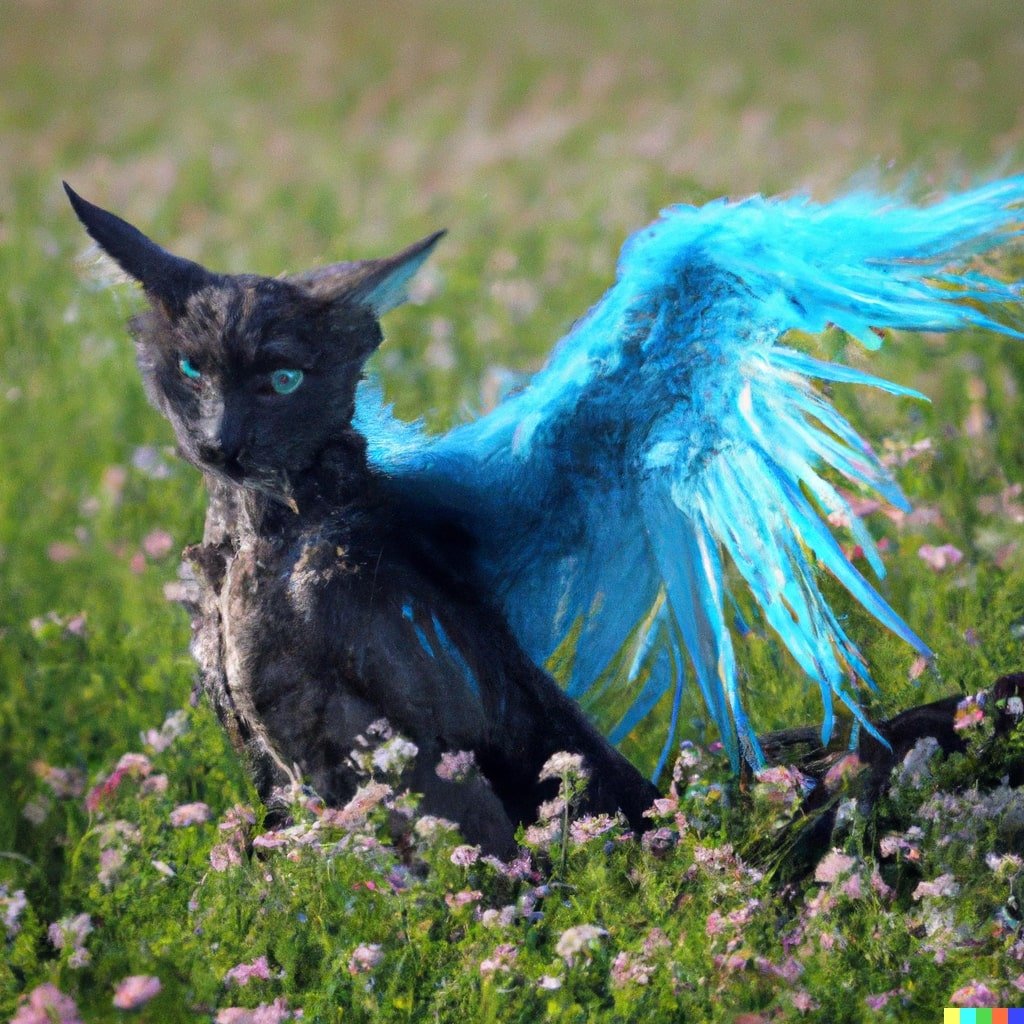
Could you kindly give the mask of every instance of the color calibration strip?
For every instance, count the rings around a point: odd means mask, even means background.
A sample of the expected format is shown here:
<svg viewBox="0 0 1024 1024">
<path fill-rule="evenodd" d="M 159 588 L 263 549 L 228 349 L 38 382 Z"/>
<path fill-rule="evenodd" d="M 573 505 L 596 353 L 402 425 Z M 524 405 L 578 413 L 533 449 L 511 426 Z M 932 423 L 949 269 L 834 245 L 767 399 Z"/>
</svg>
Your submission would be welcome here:
<svg viewBox="0 0 1024 1024">
<path fill-rule="evenodd" d="M 945 1008 L 944 1013 L 943 1024 L 1024 1024 L 1024 1008 Z"/>
</svg>

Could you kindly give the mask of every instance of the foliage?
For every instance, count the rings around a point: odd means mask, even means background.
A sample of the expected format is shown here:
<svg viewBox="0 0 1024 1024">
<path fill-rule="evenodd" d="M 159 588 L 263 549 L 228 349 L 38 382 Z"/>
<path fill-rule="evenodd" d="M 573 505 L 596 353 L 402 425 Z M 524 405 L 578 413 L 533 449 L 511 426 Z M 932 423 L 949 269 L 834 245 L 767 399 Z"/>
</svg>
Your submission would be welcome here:
<svg viewBox="0 0 1024 1024">
<path fill-rule="evenodd" d="M 1024 937 L 1021 933 L 1024 864 L 1017 852 L 1024 823 L 1024 791 L 999 783 L 980 793 L 975 786 L 991 727 L 983 719 L 967 752 L 941 764 L 917 747 L 898 769 L 884 807 L 865 820 L 852 797 L 844 801 L 833 849 L 799 885 L 777 885 L 766 857 L 752 862 L 737 849 L 770 851 L 803 814 L 801 779 L 796 770 L 771 769 L 745 793 L 734 787 L 721 756 L 686 743 L 682 748 L 668 792 L 651 810 L 651 830 L 636 838 L 607 816 L 580 819 L 572 809 L 587 780 L 571 762 L 551 768 L 563 785 L 546 821 L 525 831 L 522 856 L 507 864 L 462 843 L 450 822 L 416 815 L 416 801 L 373 765 L 393 765 L 392 757 L 360 758 L 371 774 L 346 808 L 330 809 L 297 784 L 291 792 L 291 824 L 267 830 L 250 804 L 230 803 L 238 788 L 228 779 L 194 780 L 217 751 L 219 737 L 205 712 L 176 712 L 84 791 L 82 776 L 37 764 L 37 804 L 44 794 L 65 859 L 60 893 L 62 916 L 45 930 L 46 900 L 38 886 L 0 889 L 9 958 L 1 976 L 5 1012 L 12 1012 L 18 992 L 53 983 L 91 1020 L 110 1015 L 112 995 L 136 997 L 146 1019 L 289 1020 L 300 1007 L 306 1020 L 481 1020 L 677 1019 L 774 1021 L 820 1011 L 821 1019 L 854 1020 L 887 1006 L 895 1020 L 937 1014 L 949 995 L 974 986 L 966 1001 L 984 989 L 1005 1005 L 1024 987 Z M 887 819 L 900 829 L 864 838 Z"/>
<path fill-rule="evenodd" d="M 530 832 L 530 865 L 499 866 L 474 857 L 440 824 L 396 848 L 389 832 L 395 817 L 412 827 L 405 801 L 387 795 L 354 832 L 330 823 L 307 798 L 295 811 L 295 832 L 266 837 L 246 776 L 204 705 L 160 725 L 187 703 L 192 673 L 185 616 L 164 599 L 182 547 L 202 533 L 200 481 L 167 451 L 171 433 L 142 397 L 123 323 L 139 302 L 126 288 L 98 288 L 58 178 L 214 268 L 273 272 L 384 252 L 444 224 L 453 229 L 413 306 L 393 313 L 378 367 L 400 412 L 441 423 L 491 402 L 516 369 L 529 369 L 607 284 L 620 240 L 670 202 L 805 186 L 825 198 L 863 167 L 918 194 L 999 162 L 1021 169 L 1020 18 L 1016 3 L 859 5 L 833 0 L 798 0 L 787 18 L 731 0 L 707 9 L 691 3 L 489 5 L 486 16 L 465 0 L 402 3 L 166 5 L 144 0 L 129 7 L 88 3 L 9 5 L 0 37 L 0 363 L 0 763 L 7 798 L 0 802 L 0 1018 L 44 1012 L 116 1020 L 138 1001 L 137 1020 L 234 1019 L 227 1007 L 264 1005 L 265 1022 L 301 1008 L 307 1020 L 534 1020 L 934 1019 L 950 998 L 1021 1003 L 1019 835 L 1021 810 L 996 777 L 972 797 L 979 752 L 930 768 L 928 781 L 899 788 L 869 821 L 851 813 L 825 880 L 782 886 L 772 852 L 791 826 L 784 779 L 740 793 L 721 772 L 695 703 L 684 709 L 691 740 L 676 786 L 643 841 L 562 815 Z M 1021 665 L 1024 453 L 1018 428 L 1024 347 L 971 333 L 952 339 L 890 337 L 870 369 L 929 393 L 931 406 L 839 389 L 839 404 L 888 457 L 916 512 L 877 509 L 871 527 L 887 541 L 885 595 L 938 654 L 923 665 L 832 593 L 876 675 L 878 716 L 948 692 L 974 692 Z M 756 628 L 739 645 L 756 722 L 765 730 L 818 719 L 790 664 Z M 1003 269 L 1021 276 L 1024 264 L 1010 253 Z"/>
</svg>

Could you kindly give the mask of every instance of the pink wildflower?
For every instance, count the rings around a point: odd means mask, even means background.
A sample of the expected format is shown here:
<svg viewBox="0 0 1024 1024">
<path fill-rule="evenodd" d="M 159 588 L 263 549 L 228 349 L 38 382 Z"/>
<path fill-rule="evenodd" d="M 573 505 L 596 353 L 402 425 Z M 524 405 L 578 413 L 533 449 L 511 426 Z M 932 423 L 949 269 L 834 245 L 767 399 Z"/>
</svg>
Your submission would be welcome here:
<svg viewBox="0 0 1024 1024">
<path fill-rule="evenodd" d="M 670 828 L 661 827 L 644 833 L 641 838 L 642 847 L 656 857 L 664 857 L 676 844 L 678 837 Z"/>
<path fill-rule="evenodd" d="M 385 774 L 400 775 L 418 754 L 418 748 L 415 744 L 401 736 L 395 736 L 379 746 L 372 754 L 371 763 L 376 769 Z"/>
<path fill-rule="evenodd" d="M 914 659 L 908 672 L 908 679 L 912 681 L 916 680 L 921 676 L 931 663 L 931 659 L 923 655 L 919 655 Z"/>
<path fill-rule="evenodd" d="M 100 485 L 106 496 L 116 503 L 120 501 L 121 495 L 127 480 L 127 470 L 121 465 L 114 464 L 105 468 L 101 476 Z"/>
<path fill-rule="evenodd" d="M 678 756 L 674 766 L 673 777 L 676 778 L 677 774 L 680 779 L 686 774 L 688 769 L 692 769 L 698 766 L 702 758 L 700 751 L 692 742 L 687 740 L 680 743 Z"/>
<path fill-rule="evenodd" d="M 480 974 L 486 977 L 500 971 L 507 973 L 511 971 L 512 966 L 518 955 L 518 948 L 511 944 L 499 944 L 491 956 L 482 961 L 479 968 Z"/>
<path fill-rule="evenodd" d="M 431 815 L 423 815 L 414 822 L 413 830 L 417 837 L 426 841 L 432 841 L 458 829 L 458 825 L 450 820 Z"/>
<path fill-rule="evenodd" d="M 78 545 L 73 543 L 60 541 L 50 544 L 47 551 L 49 559 L 53 562 L 59 564 L 65 563 L 77 557 L 80 552 Z"/>
<path fill-rule="evenodd" d="M 46 983 L 35 988 L 10 1020 L 10 1024 L 82 1024 L 74 1000 L 60 991 L 54 984 Z"/>
<path fill-rule="evenodd" d="M 167 791 L 169 783 L 168 776 L 162 772 L 158 774 L 152 775 L 143 780 L 141 787 L 142 794 L 161 794 Z"/>
<path fill-rule="evenodd" d="M 340 809 L 332 809 L 325 812 L 323 818 L 324 823 L 351 830 L 361 827 L 372 812 L 387 801 L 392 796 L 393 790 L 389 785 L 377 782 L 368 782 L 360 787 L 344 807 Z"/>
<path fill-rule="evenodd" d="M 566 809 L 567 805 L 566 800 L 560 796 L 556 798 L 542 802 L 537 811 L 537 816 L 538 822 L 549 822 L 557 818 L 561 818 Z"/>
<path fill-rule="evenodd" d="M 654 966 L 640 956 L 621 950 L 616 956 L 610 968 L 610 974 L 613 986 L 617 988 L 622 988 L 631 983 L 643 986 L 648 984 L 654 972 Z"/>
<path fill-rule="evenodd" d="M 542 781 L 552 779 L 585 779 L 589 777 L 589 772 L 585 767 L 582 755 L 562 751 L 554 754 L 545 762 L 538 777 Z"/>
<path fill-rule="evenodd" d="M 79 797 L 84 790 L 85 778 L 79 769 L 64 769 L 52 766 L 41 760 L 37 760 L 31 763 L 32 772 L 47 785 L 56 797 L 60 798 Z"/>
<path fill-rule="evenodd" d="M 104 886 L 109 886 L 116 874 L 125 863 L 125 853 L 123 848 L 118 846 L 102 849 L 99 858 L 99 869 L 97 877 Z"/>
<path fill-rule="evenodd" d="M 211 867 L 218 872 L 226 871 L 229 867 L 241 865 L 241 857 L 237 848 L 232 843 L 220 843 L 211 848 L 209 855 Z"/>
<path fill-rule="evenodd" d="M 378 944 L 360 944 L 351 954 L 348 964 L 348 971 L 352 976 L 370 972 L 382 962 L 384 958 L 382 947 Z"/>
<path fill-rule="evenodd" d="M 0 885 L 0 919 L 3 923 L 8 938 L 12 938 L 20 932 L 21 928 L 20 918 L 28 903 L 24 890 L 17 890 L 9 894 L 6 885 Z"/>
<path fill-rule="evenodd" d="M 557 842 L 561 835 L 560 823 L 556 820 L 542 824 L 532 825 L 527 828 L 524 835 L 524 842 L 529 846 L 544 849 Z"/>
<path fill-rule="evenodd" d="M 530 877 L 533 873 L 532 862 L 528 851 L 523 851 L 516 859 L 506 862 L 492 855 L 486 855 L 481 858 L 482 862 L 487 864 L 500 875 L 511 880 L 520 880 Z"/>
<path fill-rule="evenodd" d="M 755 797 L 788 811 L 795 807 L 811 789 L 813 785 L 810 780 L 795 768 L 780 765 L 765 769 L 756 774 L 757 784 L 754 790 Z"/>
<path fill-rule="evenodd" d="M 133 1010 L 145 1005 L 161 991 L 162 985 L 159 978 L 153 976 L 138 975 L 125 978 L 117 986 L 113 1000 L 113 1004 L 116 1008 L 124 1010 Z"/>
<path fill-rule="evenodd" d="M 290 1011 L 285 1000 L 280 997 L 269 1004 L 261 1004 L 254 1008 L 229 1007 L 219 1010 L 215 1019 L 217 1024 L 282 1024 L 282 1022 L 301 1017 L 301 1011 Z"/>
<path fill-rule="evenodd" d="M 888 901 L 892 899 L 895 895 L 895 890 L 886 883 L 882 878 L 877 868 L 874 868 L 871 878 L 871 886 L 874 892 L 882 899 Z"/>
<path fill-rule="evenodd" d="M 919 900 L 928 897 L 952 897 L 958 894 L 960 887 L 952 874 L 943 874 L 931 882 L 925 881 L 920 882 L 912 894 L 914 900 Z"/>
<path fill-rule="evenodd" d="M 996 996 L 984 983 L 973 981 L 950 995 L 950 1004 L 954 1006 L 973 1007 L 993 1007 L 1000 1005 Z"/>
<path fill-rule="evenodd" d="M 140 753 L 130 752 L 123 755 L 119 760 L 112 773 L 90 790 L 86 797 L 86 808 L 91 812 L 95 812 L 106 797 L 115 792 L 125 777 L 144 778 L 152 772 L 152 765 L 148 757 Z"/>
<path fill-rule="evenodd" d="M 730 954 L 728 955 L 718 955 L 713 958 L 715 966 L 719 969 L 723 970 L 727 973 L 735 973 L 739 971 L 745 970 L 749 962 L 749 958 L 739 954 Z"/>
<path fill-rule="evenodd" d="M 899 994 L 899 990 L 895 989 L 887 992 L 874 995 L 869 995 L 865 997 L 865 1001 L 868 1007 L 873 1010 L 878 1010 L 884 1008 L 893 997 Z"/>
<path fill-rule="evenodd" d="M 838 760 L 825 775 L 824 782 L 826 788 L 831 791 L 840 788 L 845 782 L 854 778 L 864 770 L 866 766 L 855 753 L 849 753 Z"/>
<path fill-rule="evenodd" d="M 284 832 L 272 830 L 256 836 L 253 840 L 253 846 L 258 848 L 271 849 L 276 849 L 288 845 L 290 841 L 289 837 Z"/>
<path fill-rule="evenodd" d="M 186 732 L 188 728 L 187 713 L 183 710 L 177 710 L 167 715 L 159 731 L 152 728 L 141 734 L 141 738 L 144 743 L 158 753 L 167 749 L 174 740 Z"/>
<path fill-rule="evenodd" d="M 69 966 L 78 969 L 90 963 L 91 955 L 85 947 L 85 939 L 94 931 L 90 915 L 85 912 L 72 917 L 66 917 L 50 925 L 48 931 L 48 937 L 54 948 L 70 950 Z"/>
<path fill-rule="evenodd" d="M 488 908 L 480 914 L 481 923 L 488 927 L 508 927 L 514 923 L 520 915 L 520 909 L 514 904 L 507 904 L 499 909 Z M 523 916 L 528 916 L 528 912 L 524 912 Z"/>
<path fill-rule="evenodd" d="M 802 964 L 793 957 L 788 957 L 776 971 L 778 976 L 792 985 L 804 972 L 804 968 Z"/>
<path fill-rule="evenodd" d="M 246 985 L 253 980 L 270 980 L 269 962 L 264 954 L 249 963 L 240 963 L 228 970 L 225 976 L 225 983 L 241 987 Z"/>
<path fill-rule="evenodd" d="M 256 821 L 255 814 L 250 806 L 242 804 L 236 804 L 224 814 L 218 828 L 223 831 L 231 831 L 253 825 Z"/>
<path fill-rule="evenodd" d="M 51 801 L 44 795 L 39 795 L 29 800 L 22 808 L 22 816 L 34 825 L 39 826 L 46 820 L 52 807 Z"/>
<path fill-rule="evenodd" d="M 818 864 L 815 871 L 815 880 L 820 882 L 831 883 L 836 881 L 842 876 L 850 872 L 856 864 L 855 858 L 844 854 L 833 848 Z"/>
<path fill-rule="evenodd" d="M 678 798 L 674 796 L 656 798 L 649 809 L 644 812 L 644 816 L 652 818 L 663 817 L 671 817 L 678 809 Z"/>
<path fill-rule="evenodd" d="M 956 566 L 963 558 L 963 553 L 954 546 L 948 544 L 937 547 L 927 544 L 921 546 L 918 551 L 919 557 L 936 572 L 940 572 L 950 567 Z"/>
<path fill-rule="evenodd" d="M 616 819 L 606 814 L 601 814 L 594 816 L 586 816 L 571 822 L 569 831 L 572 842 L 579 845 L 606 834 L 617 824 Z"/>
<path fill-rule="evenodd" d="M 459 867 L 467 868 L 476 863 L 480 857 L 480 847 L 471 845 L 459 845 L 451 853 L 449 858 L 451 863 Z"/>
<path fill-rule="evenodd" d="M 435 771 L 438 777 L 446 781 L 463 782 L 468 780 L 477 774 L 475 755 L 472 751 L 447 751 L 442 754 Z"/>
<path fill-rule="evenodd" d="M 482 898 L 482 892 L 475 890 L 463 890 L 456 893 L 447 893 L 445 896 L 445 901 L 450 910 L 457 910 L 477 902 Z"/>
<path fill-rule="evenodd" d="M 798 990 L 791 995 L 794 1007 L 801 1012 L 808 1012 L 812 1010 L 817 1009 L 819 1004 L 814 1000 L 806 990 Z"/>
<path fill-rule="evenodd" d="M 178 828 L 201 824 L 207 822 L 211 815 L 210 809 L 205 802 L 193 802 L 175 807 L 170 813 L 169 820 L 172 826 Z"/>
<path fill-rule="evenodd" d="M 584 924 L 568 928 L 563 932 L 556 944 L 556 953 L 564 959 L 568 967 L 572 967 L 581 953 L 588 960 L 590 951 L 596 947 L 599 939 L 608 934 L 605 929 L 590 924 Z"/>
<path fill-rule="evenodd" d="M 85 799 L 86 809 L 91 813 L 96 812 L 104 799 L 115 791 L 121 783 L 125 773 L 115 771 L 91 789 Z"/>
<path fill-rule="evenodd" d="M 1012 877 L 1024 866 L 1024 862 L 1020 856 L 1015 854 L 1006 854 L 1000 855 L 990 851 L 985 857 L 986 864 L 993 872 L 1003 877 Z"/>
<path fill-rule="evenodd" d="M 671 942 L 662 930 L 656 927 L 650 930 L 645 937 L 643 944 L 643 952 L 645 956 L 651 956 L 658 951 L 670 948 Z"/>
<path fill-rule="evenodd" d="M 733 925 L 741 928 L 747 925 L 761 905 L 761 901 L 757 899 L 752 899 L 744 905 L 728 914 L 728 921 Z"/>
<path fill-rule="evenodd" d="M 864 893 L 861 876 L 859 873 L 854 873 L 846 879 L 841 888 L 842 893 L 852 899 L 859 899 L 863 897 Z"/>
<path fill-rule="evenodd" d="M 562 986 L 563 982 L 562 978 L 548 975 L 544 975 L 539 979 L 537 984 L 539 988 L 550 991 L 559 990 Z"/>
<path fill-rule="evenodd" d="M 142 547 L 146 555 L 151 558 L 157 560 L 168 555 L 174 546 L 174 540 L 170 533 L 162 529 L 154 529 L 143 538 Z"/>
<path fill-rule="evenodd" d="M 255 822 L 255 815 L 251 808 L 242 804 L 236 804 L 225 813 L 218 825 L 218 830 L 225 834 L 225 847 L 229 845 L 239 852 L 243 847 L 250 829 Z"/>
<path fill-rule="evenodd" d="M 920 848 L 911 840 L 909 832 L 907 836 L 902 836 L 898 834 L 890 834 L 882 838 L 879 843 L 879 850 L 882 858 L 889 858 L 901 853 L 910 861 L 919 861 L 921 857 Z"/>
</svg>

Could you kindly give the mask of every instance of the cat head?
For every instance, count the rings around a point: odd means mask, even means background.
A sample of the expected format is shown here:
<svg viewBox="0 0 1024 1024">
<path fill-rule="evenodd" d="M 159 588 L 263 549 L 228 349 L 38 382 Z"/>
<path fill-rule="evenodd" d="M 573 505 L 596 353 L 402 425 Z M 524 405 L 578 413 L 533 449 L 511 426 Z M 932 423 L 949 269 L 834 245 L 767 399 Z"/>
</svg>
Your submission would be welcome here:
<svg viewBox="0 0 1024 1024">
<path fill-rule="evenodd" d="M 407 285 L 442 235 L 440 231 L 387 258 L 336 264 L 283 278 L 219 274 L 167 252 L 125 221 L 84 200 L 65 184 L 72 206 L 91 237 L 130 276 L 141 284 L 150 306 L 129 323 L 137 348 L 138 363 L 149 399 L 173 425 L 181 454 L 200 469 L 288 500 L 291 481 L 313 464 L 319 452 L 348 431 L 353 413 L 355 392 L 365 362 L 382 340 L 379 317 L 405 300 Z"/>
</svg>

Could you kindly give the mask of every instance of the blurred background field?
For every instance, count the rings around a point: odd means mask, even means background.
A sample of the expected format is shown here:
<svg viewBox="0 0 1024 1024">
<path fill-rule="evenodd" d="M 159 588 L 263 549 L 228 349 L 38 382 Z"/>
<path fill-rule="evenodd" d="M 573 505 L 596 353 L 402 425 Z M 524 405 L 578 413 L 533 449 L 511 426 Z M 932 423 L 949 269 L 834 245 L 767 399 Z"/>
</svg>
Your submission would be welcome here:
<svg viewBox="0 0 1024 1024">
<path fill-rule="evenodd" d="M 410 306 L 391 315 L 377 367 L 400 412 L 441 426 L 492 402 L 506 368 L 529 370 L 609 283 L 623 237 L 672 202 L 800 189 L 824 200 L 853 183 L 902 188 L 915 197 L 1024 168 L 1024 23 L 1017 0 L 875 4 L 800 0 L 781 5 L 723 2 L 379 2 L 76 3 L 24 0 L 0 10 L 0 747 L 0 880 L 28 888 L 54 918 L 62 907 L 63 854 L 52 842 L 67 825 L 47 815 L 35 761 L 93 773 L 187 701 L 191 683 L 187 619 L 164 599 L 181 547 L 200 536 L 204 500 L 198 476 L 167 453 L 171 432 L 144 402 L 123 322 L 140 304 L 132 288 L 97 285 L 59 180 L 128 218 L 175 251 L 221 270 L 270 273 L 383 253 L 441 226 L 451 230 Z M 902 339 L 872 359 L 873 369 L 933 395 L 930 408 L 874 396 L 839 396 L 867 437 L 895 452 L 928 437 L 933 449 L 898 471 L 910 496 L 929 511 L 899 528 L 880 515 L 871 524 L 889 539 L 887 596 L 939 653 L 938 672 L 908 683 L 911 657 L 863 622 L 855 624 L 885 689 L 882 711 L 934 693 L 976 688 L 1020 665 L 1021 501 L 1020 389 L 1024 384 L 1022 347 L 977 334 L 954 339 Z M 754 637 L 746 654 L 766 729 L 818 717 L 791 668 Z M 204 754 L 191 765 L 192 794 L 247 792 L 214 727 L 199 715 Z M 955 545 L 965 560 L 938 573 L 917 555 L 921 544 Z"/>
</svg>

